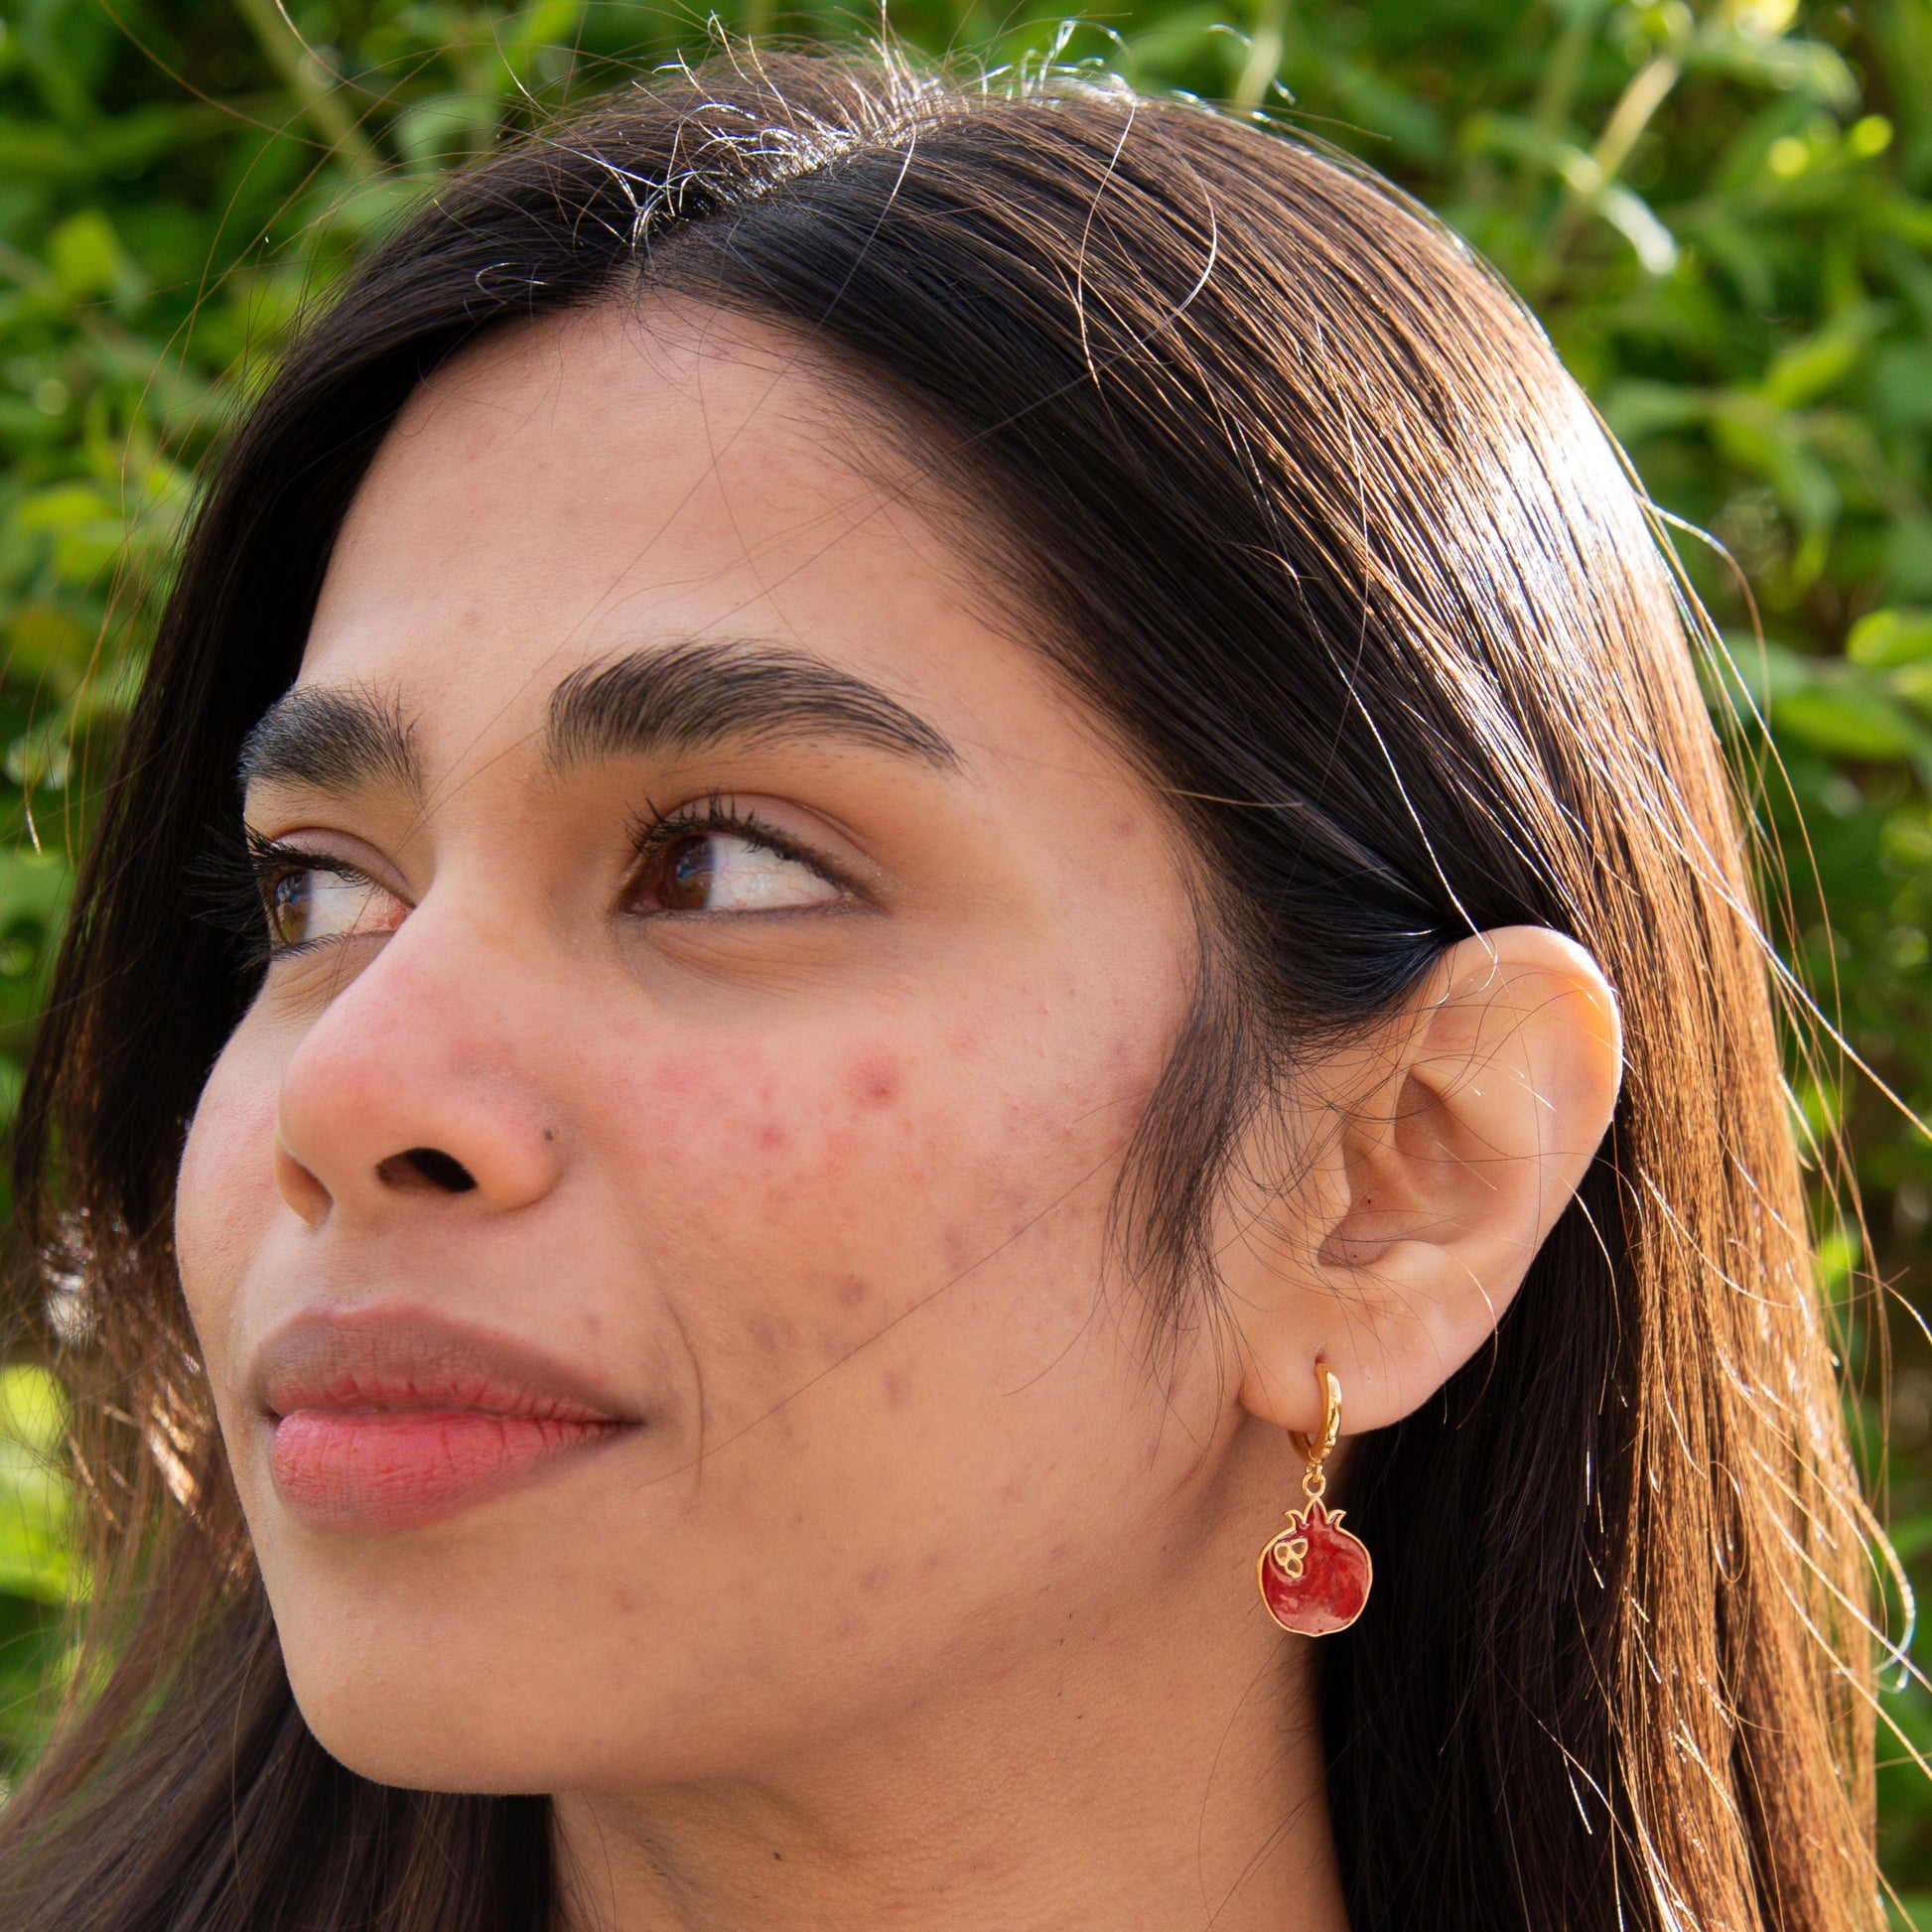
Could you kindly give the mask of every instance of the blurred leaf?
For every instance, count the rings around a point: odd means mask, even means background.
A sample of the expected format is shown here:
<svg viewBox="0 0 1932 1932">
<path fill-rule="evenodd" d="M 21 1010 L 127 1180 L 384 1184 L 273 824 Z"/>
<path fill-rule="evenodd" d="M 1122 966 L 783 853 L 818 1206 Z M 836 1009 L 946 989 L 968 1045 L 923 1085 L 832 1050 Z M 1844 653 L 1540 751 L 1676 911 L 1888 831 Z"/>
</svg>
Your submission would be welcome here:
<svg viewBox="0 0 1932 1932">
<path fill-rule="evenodd" d="M 1893 759 L 1907 757 L 1923 747 L 1923 737 L 1898 706 L 1875 692 L 1859 688 L 1816 685 L 1781 698 L 1773 707 L 1772 720 L 1779 734 L 1824 753 L 1862 759 Z"/>
<path fill-rule="evenodd" d="M 65 295 L 76 300 L 107 296 L 133 277 L 108 219 L 96 209 L 84 209 L 60 224 L 49 237 L 48 258 L 55 280 Z"/>
<path fill-rule="evenodd" d="M 1865 349 L 1886 319 L 1881 305 L 1861 304 L 1810 338 L 1780 350 L 1772 359 L 1759 391 L 1775 410 L 1793 410 L 1812 403 L 1845 381 L 1863 358 Z"/>
<path fill-rule="evenodd" d="M 1913 611 L 1891 609 L 1874 612 L 1860 620 L 1847 635 L 1846 655 L 1852 662 L 1879 669 L 1915 663 L 1932 656 L 1932 611 Z"/>
<path fill-rule="evenodd" d="M 66 1429 L 67 1403 L 58 1383 L 44 1369 L 20 1364 L 0 1371 L 0 1593 L 52 1604 L 63 1602 L 72 1590 L 74 1572 L 65 1534 L 69 1502 L 68 1478 L 58 1459 Z"/>
<path fill-rule="evenodd" d="M 24 920 L 47 925 L 58 925 L 72 888 L 72 869 L 64 853 L 37 853 L 26 847 L 0 848 L 0 934 Z"/>
</svg>

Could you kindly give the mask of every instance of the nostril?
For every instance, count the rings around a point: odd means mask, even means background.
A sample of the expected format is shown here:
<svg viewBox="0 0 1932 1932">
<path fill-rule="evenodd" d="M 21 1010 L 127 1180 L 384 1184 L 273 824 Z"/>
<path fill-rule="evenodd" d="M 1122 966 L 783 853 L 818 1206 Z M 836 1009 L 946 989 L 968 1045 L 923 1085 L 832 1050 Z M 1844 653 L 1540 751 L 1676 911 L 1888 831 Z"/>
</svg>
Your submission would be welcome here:
<svg viewBox="0 0 1932 1932">
<path fill-rule="evenodd" d="M 450 1193 L 464 1193 L 475 1189 L 478 1183 L 474 1176 L 459 1161 L 436 1148 L 419 1147 L 388 1158 L 377 1165 L 376 1173 L 385 1185 L 400 1189 L 421 1189 L 426 1187 Z"/>
</svg>

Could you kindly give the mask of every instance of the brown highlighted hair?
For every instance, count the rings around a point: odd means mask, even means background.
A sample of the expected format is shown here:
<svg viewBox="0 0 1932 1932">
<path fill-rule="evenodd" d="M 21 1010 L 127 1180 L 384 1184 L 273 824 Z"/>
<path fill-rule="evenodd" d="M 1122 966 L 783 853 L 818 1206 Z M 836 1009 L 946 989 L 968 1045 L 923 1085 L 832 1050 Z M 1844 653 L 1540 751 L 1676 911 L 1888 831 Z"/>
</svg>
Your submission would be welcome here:
<svg viewBox="0 0 1932 1932">
<path fill-rule="evenodd" d="M 1046 653 L 1111 718 L 1208 858 L 1215 888 L 1196 1004 L 1142 1131 L 1121 1200 L 1122 1239 L 1160 1325 L 1211 1318 L 1209 1218 L 1244 1113 L 1309 1047 L 1386 1012 L 1446 948 L 1475 930 L 1531 921 L 1572 933 L 1599 959 L 1621 999 L 1629 1077 L 1607 1142 L 1487 1350 L 1425 1411 L 1359 1446 L 1348 1503 L 1377 1555 L 1369 1612 L 1324 1651 L 1321 1697 L 1332 1812 L 1357 1932 L 1852 1932 L 1880 1925 L 1872 1833 L 1868 1562 L 1809 1256 L 1762 947 L 1721 759 L 1692 669 L 1693 622 L 1644 507 L 1591 412 L 1523 309 L 1441 227 L 1364 175 L 1266 129 L 1088 81 L 960 90 L 880 61 L 728 62 L 638 85 L 455 180 L 368 261 L 291 352 L 214 475 L 111 787 L 25 1101 L 16 1161 L 30 1234 L 87 1328 L 64 1357 L 77 1400 L 81 1480 L 99 1532 L 94 1631 L 54 1745 L 0 1817 L 0 1918 L 17 1932 L 538 1931 L 553 1914 L 546 1804 L 385 1790 L 329 1760 L 295 1711 L 213 1425 L 169 1247 L 173 1173 L 202 1079 L 252 991 L 249 969 L 196 913 L 191 880 L 209 839 L 236 822 L 235 759 L 245 732 L 292 680 L 336 530 L 376 447 L 414 386 L 463 345 L 515 319 L 673 294 L 792 329 L 975 514 Z"/>
</svg>

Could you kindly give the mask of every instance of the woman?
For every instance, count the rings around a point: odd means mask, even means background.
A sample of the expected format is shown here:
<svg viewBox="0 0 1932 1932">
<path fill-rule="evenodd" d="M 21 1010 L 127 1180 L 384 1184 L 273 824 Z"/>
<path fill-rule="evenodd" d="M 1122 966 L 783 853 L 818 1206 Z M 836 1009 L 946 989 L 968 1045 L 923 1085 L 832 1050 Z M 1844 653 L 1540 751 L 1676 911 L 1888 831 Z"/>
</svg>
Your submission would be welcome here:
<svg viewBox="0 0 1932 1932">
<path fill-rule="evenodd" d="M 356 275 L 235 434 L 196 529 L 107 807 L 23 1115 L 21 1197 L 87 1332 L 71 1352 L 86 1492 L 101 1522 L 95 1632 L 58 1740 L 4 1815 L 9 1927 L 470 1928 L 1847 1928 L 1876 1925 L 1862 1517 L 1810 1276 L 1760 938 L 1672 574 L 1615 454 L 1533 325 L 1448 235 L 1361 175 L 1257 128 L 1101 86 L 956 92 L 891 68 L 796 59 L 659 79 L 456 181 Z"/>
</svg>

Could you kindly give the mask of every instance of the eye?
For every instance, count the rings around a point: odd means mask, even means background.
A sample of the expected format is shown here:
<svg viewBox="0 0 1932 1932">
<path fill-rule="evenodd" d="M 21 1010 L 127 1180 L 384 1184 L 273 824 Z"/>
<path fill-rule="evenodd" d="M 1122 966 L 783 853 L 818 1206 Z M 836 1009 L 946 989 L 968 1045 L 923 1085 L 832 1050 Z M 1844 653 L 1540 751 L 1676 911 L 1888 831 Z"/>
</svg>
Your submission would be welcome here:
<svg viewBox="0 0 1932 1932">
<path fill-rule="evenodd" d="M 647 858 L 632 909 L 649 912 L 756 912 L 791 909 L 839 902 L 847 897 L 841 887 L 808 861 L 746 829 L 696 828 L 670 833 Z"/>
<path fill-rule="evenodd" d="M 314 864 L 284 864 L 264 877 L 263 890 L 272 947 L 278 951 L 326 940 L 393 931 L 409 909 L 396 897 L 365 877 L 350 870 Z"/>
</svg>

